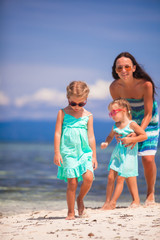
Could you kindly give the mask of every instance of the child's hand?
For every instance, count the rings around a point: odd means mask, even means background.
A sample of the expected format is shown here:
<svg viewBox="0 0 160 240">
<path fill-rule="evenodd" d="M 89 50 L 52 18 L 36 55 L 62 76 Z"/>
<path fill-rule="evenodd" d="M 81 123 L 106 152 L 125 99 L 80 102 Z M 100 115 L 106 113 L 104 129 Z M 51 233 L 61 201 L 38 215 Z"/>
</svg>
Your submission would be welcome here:
<svg viewBox="0 0 160 240">
<path fill-rule="evenodd" d="M 61 162 L 63 165 L 63 162 L 62 157 L 60 153 L 55 153 L 54 158 L 54 164 L 58 166 L 61 166 Z"/>
<path fill-rule="evenodd" d="M 104 149 L 108 147 L 108 143 L 106 142 L 102 142 L 101 145 L 101 149 Z"/>
<path fill-rule="evenodd" d="M 96 170 L 98 166 L 98 163 L 96 158 L 94 157 L 93 156 L 92 161 L 93 170 Z"/>
</svg>

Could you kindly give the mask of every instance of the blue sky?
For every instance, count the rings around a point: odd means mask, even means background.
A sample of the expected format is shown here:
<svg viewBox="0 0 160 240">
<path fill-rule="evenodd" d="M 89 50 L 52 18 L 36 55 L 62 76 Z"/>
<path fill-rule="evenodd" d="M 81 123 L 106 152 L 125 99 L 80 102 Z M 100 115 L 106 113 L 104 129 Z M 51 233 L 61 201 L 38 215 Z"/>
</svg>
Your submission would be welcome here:
<svg viewBox="0 0 160 240">
<path fill-rule="evenodd" d="M 108 89 L 109 85 L 113 81 L 111 73 L 112 64 L 116 56 L 123 51 L 129 51 L 152 77 L 157 87 L 160 87 L 160 49 L 159 45 L 160 41 L 160 0 L 137 0 L 131 1 L 127 0 L 115 0 L 111 1 L 107 0 L 65 0 L 0 0 L 0 26 L 1 30 L 0 45 L 0 120 L 19 119 L 52 119 L 56 118 L 57 112 L 60 108 L 65 107 L 67 103 L 65 95 L 66 87 L 72 80 L 82 80 L 87 82 L 90 87 L 91 91 L 86 108 L 92 112 L 95 118 L 103 119 L 107 119 L 107 106 L 111 99 Z M 155 97 L 160 105 L 160 95 Z"/>
</svg>

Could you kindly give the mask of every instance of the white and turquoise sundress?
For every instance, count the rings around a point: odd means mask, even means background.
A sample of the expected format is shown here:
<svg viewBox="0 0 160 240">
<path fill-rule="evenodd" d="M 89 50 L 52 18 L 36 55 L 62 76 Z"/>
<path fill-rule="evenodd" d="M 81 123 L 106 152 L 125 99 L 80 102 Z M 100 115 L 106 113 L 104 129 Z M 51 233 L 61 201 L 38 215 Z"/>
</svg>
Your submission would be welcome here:
<svg viewBox="0 0 160 240">
<path fill-rule="evenodd" d="M 158 105 L 156 101 L 153 101 L 153 105 L 152 116 L 151 120 L 145 131 L 147 135 L 148 139 L 142 142 L 138 143 L 138 155 L 140 156 L 155 155 L 157 151 L 158 142 L 159 132 L 159 120 Z M 142 99 L 125 99 L 128 100 L 131 106 L 132 110 L 132 119 L 136 121 L 138 125 L 141 125 L 141 123 L 144 117 L 144 100 Z"/>
<path fill-rule="evenodd" d="M 108 168 L 108 170 L 112 169 L 118 173 L 118 175 L 126 178 L 131 177 L 138 176 L 138 145 L 137 143 L 133 149 L 132 150 L 130 146 L 126 147 L 122 144 L 121 140 L 116 146 L 112 153 Z M 113 129 L 115 132 L 123 136 L 120 137 L 123 138 L 127 136 L 129 134 L 133 132 L 135 132 L 130 127 L 131 122 L 135 122 L 134 121 L 130 121 L 128 125 L 122 129 L 119 129 L 114 123 Z"/>
<path fill-rule="evenodd" d="M 57 178 L 58 178 L 65 181 L 66 183 L 68 178 L 77 178 L 78 182 L 83 180 L 83 179 L 82 175 L 89 170 L 93 173 L 92 158 L 92 150 L 90 146 L 89 146 L 87 130 L 87 126 L 89 118 L 90 115 L 81 117 L 77 119 L 71 115 L 68 114 L 62 109 L 64 113 L 64 117 L 62 127 L 61 141 L 60 148 L 60 152 L 63 160 L 63 164 L 61 164 L 61 167 L 58 167 L 58 171 Z"/>
</svg>

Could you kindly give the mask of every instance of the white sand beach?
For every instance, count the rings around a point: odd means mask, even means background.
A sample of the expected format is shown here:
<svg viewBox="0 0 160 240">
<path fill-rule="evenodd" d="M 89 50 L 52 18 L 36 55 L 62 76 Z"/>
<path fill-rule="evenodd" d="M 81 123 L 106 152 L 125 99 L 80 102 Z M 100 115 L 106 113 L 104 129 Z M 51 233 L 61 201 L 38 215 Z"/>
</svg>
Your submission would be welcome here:
<svg viewBox="0 0 160 240">
<path fill-rule="evenodd" d="M 18 212 L 7 214 L 1 213 L 0 220 L 0 240 L 27 240 L 31 239 L 35 240 L 66 239 L 100 239 L 104 240 L 108 239 L 113 240 L 119 239 L 142 240 L 156 240 L 160 239 L 160 203 L 156 203 L 155 205 L 147 207 L 141 206 L 137 208 L 128 208 L 128 205 L 122 204 L 117 205 L 116 210 L 102 211 L 98 208 L 94 207 L 94 204 L 87 208 L 87 217 L 83 218 L 79 218 L 76 210 L 76 220 L 65 220 L 67 209 L 57 211 L 50 209 L 42 208 L 37 206 L 36 210 L 28 209 L 24 213 Z"/>
</svg>

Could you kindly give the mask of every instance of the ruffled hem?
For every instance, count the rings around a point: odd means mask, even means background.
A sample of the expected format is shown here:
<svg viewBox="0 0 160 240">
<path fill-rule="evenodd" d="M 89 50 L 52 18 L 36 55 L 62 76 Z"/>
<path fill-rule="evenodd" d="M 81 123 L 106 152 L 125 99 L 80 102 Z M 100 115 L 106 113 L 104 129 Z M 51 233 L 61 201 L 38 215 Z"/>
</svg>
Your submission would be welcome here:
<svg viewBox="0 0 160 240">
<path fill-rule="evenodd" d="M 108 171 L 111 169 L 117 172 L 119 176 L 121 176 L 125 178 L 132 177 L 137 177 L 138 175 L 138 171 L 136 169 L 132 171 L 128 172 L 130 173 L 125 173 L 123 172 L 119 169 L 114 168 L 113 166 L 109 166 L 108 169 Z"/>
<path fill-rule="evenodd" d="M 118 175 L 123 177 L 126 178 L 133 177 L 137 177 L 138 175 L 138 173 L 132 173 L 128 174 L 118 173 Z"/>
<path fill-rule="evenodd" d="M 61 180 L 65 180 L 63 181 L 68 182 L 67 178 L 77 178 L 78 182 L 83 181 L 83 179 L 82 175 L 88 171 L 86 170 L 89 170 L 93 173 L 92 161 L 88 161 L 88 162 L 85 161 L 84 163 L 80 165 L 75 168 L 68 168 L 58 167 L 58 171 L 57 178 Z"/>
</svg>

